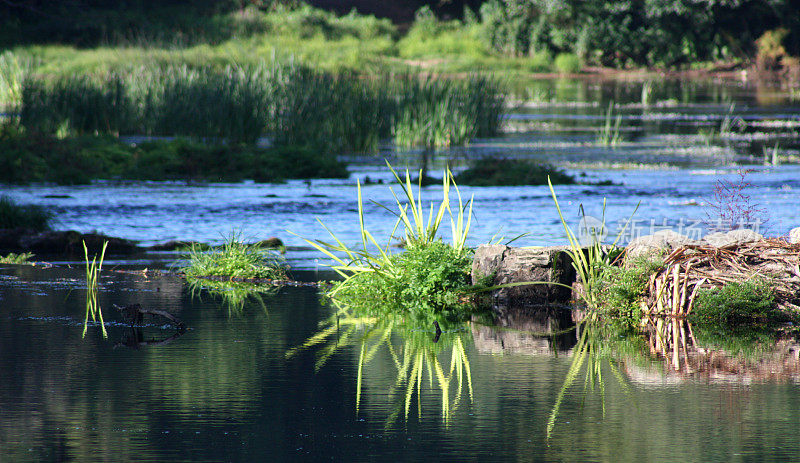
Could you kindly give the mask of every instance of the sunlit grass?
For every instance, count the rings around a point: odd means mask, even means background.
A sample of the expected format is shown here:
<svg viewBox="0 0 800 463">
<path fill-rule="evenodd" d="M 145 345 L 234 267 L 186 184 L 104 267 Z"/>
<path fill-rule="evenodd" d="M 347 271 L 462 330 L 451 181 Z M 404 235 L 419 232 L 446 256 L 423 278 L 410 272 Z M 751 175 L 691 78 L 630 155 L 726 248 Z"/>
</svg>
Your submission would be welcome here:
<svg viewBox="0 0 800 463">
<path fill-rule="evenodd" d="M 33 253 L 25 252 L 17 254 L 15 253 L 10 253 L 5 256 L 0 256 L 0 264 L 28 265 L 34 265 L 29 261 L 34 255 Z"/>
<path fill-rule="evenodd" d="M 258 244 L 247 244 L 241 241 L 241 236 L 233 232 L 222 246 L 210 250 L 194 245 L 190 248 L 187 257 L 189 261 L 188 265 L 182 269 L 186 276 L 195 278 L 206 277 L 220 277 L 230 279 L 270 279 L 277 280 L 286 278 L 286 267 L 283 257 L 273 251 Z"/>
</svg>

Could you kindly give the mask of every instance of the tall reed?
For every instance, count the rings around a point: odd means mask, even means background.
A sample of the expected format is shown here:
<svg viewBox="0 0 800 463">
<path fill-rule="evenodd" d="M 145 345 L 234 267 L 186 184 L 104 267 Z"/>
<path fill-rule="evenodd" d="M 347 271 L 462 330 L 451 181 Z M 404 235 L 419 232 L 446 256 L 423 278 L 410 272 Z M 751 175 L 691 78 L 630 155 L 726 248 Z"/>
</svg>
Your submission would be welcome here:
<svg viewBox="0 0 800 463">
<path fill-rule="evenodd" d="M 490 136 L 497 133 L 505 102 L 499 84 L 491 78 L 474 76 L 464 79 L 413 75 L 367 78 L 351 73 L 331 74 L 294 64 L 272 62 L 246 66 L 229 66 L 222 69 L 175 66 L 160 67 L 154 65 L 135 69 L 125 74 L 78 75 L 51 80 L 40 78 L 28 79 L 21 89 L 21 124 L 31 131 L 52 134 L 58 132 L 183 136 L 201 139 L 239 143 L 254 143 L 263 135 L 271 136 L 278 145 L 306 145 L 329 153 L 377 151 L 381 140 L 392 137 L 399 148 L 463 145 L 475 136 Z"/>
<path fill-rule="evenodd" d="M 83 245 L 85 255 L 86 273 L 86 311 L 82 336 L 84 338 L 88 328 L 88 323 L 90 315 L 93 322 L 99 321 L 103 338 L 107 338 L 107 332 L 104 323 L 102 310 L 98 302 L 98 285 L 108 241 L 104 241 L 99 259 L 96 254 L 90 262 L 89 258 L 87 245 L 84 240 Z"/>
</svg>

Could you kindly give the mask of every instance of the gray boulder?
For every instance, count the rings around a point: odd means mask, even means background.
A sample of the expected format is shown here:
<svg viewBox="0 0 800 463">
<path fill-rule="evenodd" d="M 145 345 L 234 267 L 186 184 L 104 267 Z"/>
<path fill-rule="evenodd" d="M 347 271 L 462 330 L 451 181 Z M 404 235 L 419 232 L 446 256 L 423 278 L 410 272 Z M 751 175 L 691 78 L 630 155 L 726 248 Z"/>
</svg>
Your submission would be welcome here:
<svg viewBox="0 0 800 463">
<path fill-rule="evenodd" d="M 577 277 L 572 266 L 572 261 L 566 251 L 570 248 L 563 246 L 539 248 L 514 248 L 503 245 L 484 245 L 476 248 L 472 269 L 472 284 L 482 283 L 492 286 L 523 282 L 550 282 L 568 286 L 541 284 L 525 285 L 499 289 L 492 292 L 495 301 L 503 305 L 516 302 L 524 304 L 545 304 L 571 301 L 572 291 L 570 287 Z"/>
<path fill-rule="evenodd" d="M 650 235 L 642 236 L 631 241 L 626 248 L 626 260 L 629 260 L 641 257 L 655 257 L 661 255 L 669 254 L 673 250 L 681 246 L 697 244 L 697 241 L 691 239 L 684 235 L 682 235 L 671 230 L 662 230 Z"/>
<path fill-rule="evenodd" d="M 755 231 L 747 229 L 736 229 L 726 233 L 718 232 L 707 235 L 702 239 L 702 243 L 710 246 L 719 247 L 723 247 L 733 245 L 743 244 L 762 240 L 763 236 Z"/>
</svg>

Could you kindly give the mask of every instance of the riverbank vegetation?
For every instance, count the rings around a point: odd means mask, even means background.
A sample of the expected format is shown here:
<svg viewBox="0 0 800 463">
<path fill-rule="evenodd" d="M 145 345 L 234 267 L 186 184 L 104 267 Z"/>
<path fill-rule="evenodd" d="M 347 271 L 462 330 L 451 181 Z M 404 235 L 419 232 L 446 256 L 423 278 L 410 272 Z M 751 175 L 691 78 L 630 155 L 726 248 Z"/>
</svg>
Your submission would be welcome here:
<svg viewBox="0 0 800 463">
<path fill-rule="evenodd" d="M 423 68 L 427 72 L 461 73 L 486 70 L 514 74 L 536 72 L 575 73 L 587 66 L 681 68 L 709 67 L 715 62 L 755 63 L 760 70 L 796 69 L 800 52 L 800 23 L 792 2 L 784 0 L 708 6 L 706 1 L 687 6 L 661 1 L 646 5 L 622 0 L 613 2 L 561 0 L 552 4 L 538 0 L 487 0 L 455 17 L 446 18 L 427 5 L 418 10 L 410 27 L 399 27 L 391 21 L 353 12 L 343 16 L 309 6 L 303 2 L 264 2 L 244 7 L 238 2 L 207 2 L 187 8 L 178 1 L 165 3 L 145 2 L 138 6 L 57 4 L 26 8 L 24 4 L 0 4 L 1 44 L 15 52 L 3 54 L 0 65 L 0 104 L 13 101 L 19 91 L 22 74 L 57 76 L 117 73 L 154 66 L 185 65 L 191 68 L 257 65 L 261 61 L 292 61 L 335 73 L 346 71 L 369 75 Z M 688 27 L 674 28 L 679 23 Z"/>
<path fill-rule="evenodd" d="M 551 165 L 516 159 L 489 157 L 485 157 L 473 160 L 466 169 L 455 176 L 455 180 L 458 184 L 474 186 L 509 186 L 532 185 L 544 185 L 548 183 L 548 177 L 553 184 L 573 184 L 577 182 L 574 177 Z"/>
</svg>

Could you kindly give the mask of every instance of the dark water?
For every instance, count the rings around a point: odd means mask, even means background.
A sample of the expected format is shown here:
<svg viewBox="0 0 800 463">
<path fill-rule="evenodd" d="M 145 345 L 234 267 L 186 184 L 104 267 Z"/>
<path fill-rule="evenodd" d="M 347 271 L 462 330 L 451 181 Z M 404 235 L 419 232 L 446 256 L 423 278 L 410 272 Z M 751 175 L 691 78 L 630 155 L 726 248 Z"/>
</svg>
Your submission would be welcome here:
<svg viewBox="0 0 800 463">
<path fill-rule="evenodd" d="M 800 442 L 795 435 L 800 419 L 800 393 L 797 373 L 769 376 L 723 374 L 719 370 L 697 374 L 671 372 L 660 359 L 620 355 L 605 366 L 604 391 L 584 392 L 582 378 L 566 393 L 548 440 L 547 424 L 570 365 L 576 334 L 546 335 L 547 324 L 524 323 L 502 328 L 472 324 L 447 329 L 434 344 L 433 328 L 374 330 L 341 316 L 338 324 L 326 324 L 333 310 L 321 304 L 314 288 L 286 288 L 248 300 L 239 311 L 231 311 L 217 295 L 191 292 L 177 276 L 136 275 L 106 271 L 100 294 L 101 305 L 136 303 L 173 312 L 190 327 L 183 335 L 157 321 L 141 330 L 138 347 L 132 347 L 131 329 L 122 325 L 113 310 L 106 309 L 109 339 L 103 340 L 96 325 L 81 339 L 85 290 L 80 269 L 9 267 L 0 270 L 0 376 L 0 461 L 421 461 L 786 461 L 800 459 Z M 422 382 L 419 389 L 413 381 L 418 360 Z M 309 339 L 319 343 L 302 347 Z"/>
</svg>

